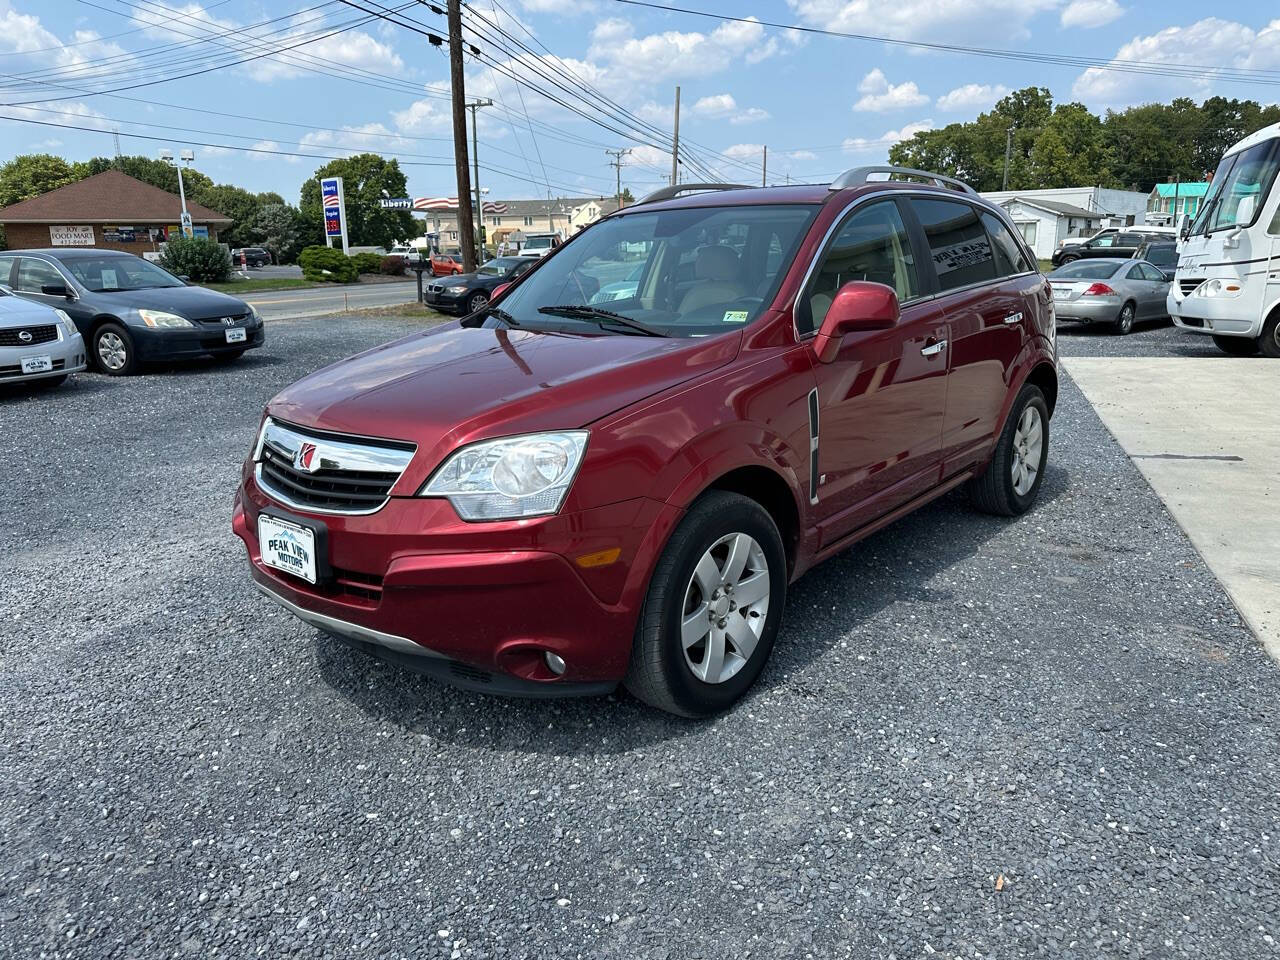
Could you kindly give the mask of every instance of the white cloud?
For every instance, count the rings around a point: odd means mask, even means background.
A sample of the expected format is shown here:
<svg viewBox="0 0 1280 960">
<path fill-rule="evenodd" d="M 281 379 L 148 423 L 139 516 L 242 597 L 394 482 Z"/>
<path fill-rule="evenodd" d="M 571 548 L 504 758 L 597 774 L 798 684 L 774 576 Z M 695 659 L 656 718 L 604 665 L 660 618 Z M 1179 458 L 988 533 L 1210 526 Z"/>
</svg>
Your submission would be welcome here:
<svg viewBox="0 0 1280 960">
<path fill-rule="evenodd" d="M 865 75 L 858 87 L 858 91 L 864 95 L 852 106 L 855 111 L 881 112 L 918 106 L 928 102 L 929 98 L 920 92 L 914 80 L 895 85 L 890 83 L 885 75 L 879 68 L 875 68 Z"/>
<path fill-rule="evenodd" d="M 1114 0 L 1072 0 L 1061 12 L 1060 20 L 1062 27 L 1096 28 L 1110 23 L 1123 16 L 1126 11 Z"/>
<path fill-rule="evenodd" d="M 740 125 L 764 121 L 771 118 L 771 114 L 762 108 L 755 107 L 751 107 L 743 110 L 730 118 L 729 122 L 733 125 Z"/>
<path fill-rule="evenodd" d="M 956 88 L 939 97 L 937 101 L 938 108 L 945 111 L 953 111 L 969 109 L 982 109 L 990 107 L 1010 92 L 1010 88 L 1000 84 L 987 84 L 969 83 Z"/>
<path fill-rule="evenodd" d="M 731 146 L 722 151 L 725 156 L 735 159 L 754 159 L 762 156 L 764 148 L 762 144 L 746 143 L 739 143 Z"/>
<path fill-rule="evenodd" d="M 727 119 L 731 125 L 742 125 L 770 119 L 770 114 L 762 108 L 754 107 L 739 109 L 735 99 L 731 94 L 725 93 L 703 97 L 696 101 L 692 108 L 693 115 L 713 119 Z M 661 119 L 669 119 L 671 115 L 669 111 L 663 115 Z"/>
<path fill-rule="evenodd" d="M 304 146 L 317 147 L 337 147 L 345 150 L 379 152 L 403 151 L 411 146 L 412 142 L 397 135 L 382 123 L 372 122 L 356 126 L 346 126 L 336 129 L 327 129 L 312 131 L 303 135 L 301 142 Z"/>
<path fill-rule="evenodd" d="M 1028 22 L 1040 12 L 1057 8 L 1062 0 L 912 0 L 786 0 L 802 24 L 833 30 L 875 34 L 901 39 L 953 42 L 977 41 L 990 45 L 993 36 L 1016 39 L 1026 38 Z M 996 45 L 1008 46 L 1007 42 Z"/>
<path fill-rule="evenodd" d="M 879 137 L 874 139 L 861 137 L 847 138 L 842 142 L 842 149 L 848 153 L 857 153 L 871 151 L 876 151 L 886 153 L 893 144 L 903 140 L 909 139 L 919 132 L 933 129 L 934 125 L 932 119 L 925 119 L 904 125 L 901 129 L 887 131 Z"/>
<path fill-rule="evenodd" d="M 301 162 L 301 158 L 297 156 L 279 156 L 264 152 L 251 152 L 246 155 L 260 161 L 267 161 L 276 162 L 281 161 L 291 164 L 297 164 Z M 273 140 L 260 140 L 251 145 L 254 151 L 280 151 L 284 149 L 279 143 Z"/>
<path fill-rule="evenodd" d="M 113 58 L 109 64 L 98 66 L 90 70 L 77 71 L 73 76 L 74 81 L 83 81 L 97 77 L 105 71 L 114 76 L 130 69 L 132 58 L 122 46 L 102 39 L 95 31 L 77 30 L 65 41 L 43 26 L 39 17 L 9 9 L 0 9 L 0 53 L 31 54 L 28 64 L 37 64 L 43 67 L 77 67 L 92 61 Z M 58 80 L 54 74 L 49 79 Z M 0 7 L 8 7 L 1 2 Z"/>
<path fill-rule="evenodd" d="M 1258 70 L 1280 68 L 1280 18 L 1257 31 L 1242 23 L 1214 18 L 1205 18 L 1190 25 L 1169 27 L 1152 34 L 1135 38 L 1121 46 L 1114 56 L 1116 61 L 1138 61 L 1143 63 L 1210 67 L 1191 76 L 1156 76 L 1090 67 L 1078 77 L 1072 88 L 1072 97 L 1092 104 L 1111 105 L 1129 104 L 1142 99 L 1166 99 L 1171 96 L 1203 97 L 1212 93 L 1217 77 L 1215 66 Z"/>
<path fill-rule="evenodd" d="M 527 12 L 536 14 L 573 15 L 592 11 L 597 9 L 597 4 L 592 0 L 521 0 L 521 7 Z"/>
<path fill-rule="evenodd" d="M 784 155 L 789 159 L 796 161 L 812 161 L 818 159 L 817 154 L 807 150 L 797 150 Z"/>
<path fill-rule="evenodd" d="M 428 97 L 414 102 L 406 109 L 392 112 L 392 118 L 398 132 L 410 134 L 422 134 L 434 132 L 446 137 L 451 131 L 452 118 L 449 101 Z"/>
<path fill-rule="evenodd" d="M 779 48 L 777 39 L 766 34 L 765 29 L 757 22 L 726 22 L 716 27 L 711 33 L 670 31 L 636 37 L 632 23 L 618 17 L 599 21 L 592 33 L 588 56 L 592 60 L 604 64 L 633 87 L 637 77 L 651 83 L 677 78 L 707 76 L 744 63 L 754 64 L 775 54 Z"/>
</svg>

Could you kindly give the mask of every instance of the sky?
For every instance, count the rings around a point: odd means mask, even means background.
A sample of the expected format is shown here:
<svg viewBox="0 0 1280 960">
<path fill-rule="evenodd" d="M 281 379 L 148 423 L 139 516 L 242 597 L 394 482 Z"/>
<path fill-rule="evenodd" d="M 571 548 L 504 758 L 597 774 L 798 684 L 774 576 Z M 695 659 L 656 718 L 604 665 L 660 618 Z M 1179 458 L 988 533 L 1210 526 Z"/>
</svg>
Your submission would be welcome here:
<svg viewBox="0 0 1280 960">
<path fill-rule="evenodd" d="M 478 111 L 481 180 L 491 199 L 613 195 L 616 175 L 606 150 L 624 148 L 622 183 L 638 195 L 668 182 L 675 87 L 681 86 L 681 138 L 691 153 L 681 178 L 759 182 L 766 144 L 769 182 L 824 182 L 848 167 L 885 161 L 889 146 L 916 131 L 971 119 L 1008 91 L 1030 85 L 1047 86 L 1057 102 L 1078 101 L 1098 112 L 1145 102 L 1218 95 L 1280 101 L 1280 19 L 1272 3 L 1259 0 L 1220 7 L 1176 0 L 654 0 L 659 4 L 749 20 L 725 20 L 607 0 L 475 0 L 465 6 L 467 43 L 466 94 L 494 102 Z M 425 0 L 207 0 L 0 0 L 0 127 L 0 162 L 22 153 L 48 152 L 76 161 L 117 152 L 154 156 L 162 148 L 195 150 L 198 168 L 219 182 L 276 192 L 296 204 L 302 182 L 330 158 L 368 149 L 400 160 L 412 196 L 452 196 L 455 191 L 446 47 L 434 45 L 427 34 L 444 35 L 446 19 Z M 912 44 L 941 44 L 1191 68 L 1172 75 L 975 55 Z M 838 31 L 862 38 L 827 36 L 768 27 L 759 20 Z"/>
</svg>

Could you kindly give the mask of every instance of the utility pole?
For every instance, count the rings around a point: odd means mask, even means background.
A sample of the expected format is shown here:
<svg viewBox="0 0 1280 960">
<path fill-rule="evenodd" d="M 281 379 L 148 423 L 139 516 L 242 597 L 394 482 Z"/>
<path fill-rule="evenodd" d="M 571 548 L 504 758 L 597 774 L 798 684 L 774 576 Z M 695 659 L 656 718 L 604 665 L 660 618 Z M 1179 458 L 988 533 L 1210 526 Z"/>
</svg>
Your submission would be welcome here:
<svg viewBox="0 0 1280 960">
<path fill-rule="evenodd" d="M 473 228 L 473 216 L 467 153 L 467 133 L 460 0 L 447 0 L 453 131 L 458 209 L 458 232 L 464 272 L 470 273 L 475 270 L 476 243 Z"/>
<path fill-rule="evenodd" d="M 474 167 L 475 193 L 475 213 L 479 227 L 475 236 L 475 241 L 479 249 L 477 264 L 483 259 L 484 251 L 483 245 L 485 232 L 483 224 L 483 205 L 482 201 L 478 160 L 478 125 L 477 114 L 479 108 L 493 105 L 493 100 L 485 99 L 466 104 L 466 108 L 472 111 L 472 151 Z"/>
<path fill-rule="evenodd" d="M 762 187 L 767 187 L 767 145 L 763 145 L 762 168 Z"/>
<path fill-rule="evenodd" d="M 671 186 L 677 185 L 679 178 L 678 170 L 679 158 L 679 133 L 680 111 L 680 87 L 677 86 L 675 92 L 674 121 Z"/>
<path fill-rule="evenodd" d="M 1007 130 L 1006 147 L 1005 153 L 1003 183 L 1002 190 L 1008 190 L 1010 158 L 1011 158 L 1012 137 L 1015 127 L 1011 125 Z"/>
<path fill-rule="evenodd" d="M 614 158 L 613 160 L 609 161 L 610 165 L 614 167 L 616 172 L 616 199 L 618 208 L 621 209 L 622 204 L 621 197 L 621 187 L 620 174 L 623 164 L 622 159 L 631 152 L 631 148 L 622 148 L 617 150 L 605 150 L 606 154 Z"/>
</svg>

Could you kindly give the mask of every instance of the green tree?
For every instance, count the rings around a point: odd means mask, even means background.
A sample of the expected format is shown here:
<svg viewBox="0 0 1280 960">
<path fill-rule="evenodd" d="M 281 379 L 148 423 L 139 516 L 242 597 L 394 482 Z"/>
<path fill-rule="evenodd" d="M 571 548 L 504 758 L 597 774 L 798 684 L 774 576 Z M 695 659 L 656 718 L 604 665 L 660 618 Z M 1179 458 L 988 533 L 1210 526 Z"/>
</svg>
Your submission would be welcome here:
<svg viewBox="0 0 1280 960">
<path fill-rule="evenodd" d="M 295 261 L 304 243 L 303 236 L 304 224 L 299 210 L 282 203 L 265 203 L 259 210 L 255 223 L 256 232 L 260 238 L 259 243 L 269 251 L 277 263 L 291 263 Z"/>
<path fill-rule="evenodd" d="M 90 176 L 112 169 L 117 169 L 134 178 L 175 194 L 179 193 L 177 170 L 175 166 L 159 159 L 142 156 L 97 157 L 77 166 L 83 170 L 83 176 Z M 195 169 L 183 166 L 183 182 L 188 198 L 194 198 L 203 190 L 213 186 L 212 179 Z"/>
<path fill-rule="evenodd" d="M 12 160 L 0 166 L 0 206 L 5 206 L 31 198 L 66 185 L 80 179 L 73 167 L 62 158 L 47 154 L 18 155 Z"/>
<path fill-rule="evenodd" d="M 624 205 L 630 205 L 635 203 L 635 198 L 631 191 L 628 187 L 624 187 L 621 194 L 621 200 Z"/>
<path fill-rule="evenodd" d="M 322 167 L 302 185 L 300 207 L 310 239 L 323 236 L 323 218 L 319 182 L 322 177 L 342 176 L 350 244 L 391 247 L 394 242 L 414 235 L 415 222 L 410 212 L 385 209 L 379 205 L 384 191 L 391 197 L 408 196 L 407 181 L 396 160 L 387 160 L 375 154 L 367 153 L 333 161 Z"/>
<path fill-rule="evenodd" d="M 1079 102 L 1057 105 L 1033 141 L 1026 168 L 1026 188 L 1055 188 L 1086 185 L 1097 185 L 1110 180 L 1102 138 L 1102 121 Z"/>
</svg>

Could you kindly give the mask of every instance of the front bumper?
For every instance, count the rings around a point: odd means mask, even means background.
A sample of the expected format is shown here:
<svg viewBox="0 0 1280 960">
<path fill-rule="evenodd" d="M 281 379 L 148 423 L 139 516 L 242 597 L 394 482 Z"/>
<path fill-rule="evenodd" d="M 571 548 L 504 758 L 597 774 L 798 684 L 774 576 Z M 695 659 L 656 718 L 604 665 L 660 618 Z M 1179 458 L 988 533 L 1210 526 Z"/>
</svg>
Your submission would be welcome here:
<svg viewBox="0 0 1280 960">
<path fill-rule="evenodd" d="M 1182 296 L 1175 282 L 1167 296 L 1166 307 L 1176 327 L 1195 333 L 1253 338 L 1260 337 L 1263 317 L 1260 310 L 1254 309 L 1252 317 L 1244 297 L 1226 297 Z"/>
<path fill-rule="evenodd" d="M 170 360 L 238 352 L 263 346 L 265 341 L 264 325 L 260 322 L 256 325 L 244 324 L 247 340 L 237 343 L 227 343 L 226 338 L 226 329 L 223 325 L 199 324 L 196 328 L 164 329 L 155 329 L 142 326 L 129 326 L 129 332 L 133 339 L 139 359 L 145 361 Z"/>
<path fill-rule="evenodd" d="M 1091 297 L 1078 299 L 1074 301 L 1054 301 L 1055 314 L 1058 321 L 1089 323 L 1111 323 L 1115 321 L 1123 305 L 1123 301 L 1117 297 Z"/>
<path fill-rule="evenodd" d="M 40 344 L 16 347 L 0 347 L 0 383 L 13 383 L 36 381 L 86 370 L 86 349 L 83 339 L 78 333 L 70 337 L 60 328 L 58 340 Z M 22 374 L 22 359 L 50 356 L 53 369 L 45 373 Z"/>
<path fill-rule="evenodd" d="M 656 556 L 681 511 L 658 501 L 637 499 L 572 514 L 510 522 L 471 524 L 460 521 L 447 501 L 427 498 L 392 498 L 379 512 L 363 516 L 289 512 L 303 522 L 323 529 L 330 579 L 315 586 L 263 565 L 257 538 L 257 516 L 264 510 L 279 511 L 246 470 L 233 515 L 233 530 L 245 543 L 255 584 L 306 622 L 387 659 L 456 684 L 508 694 L 563 695 L 604 692 L 615 687 L 626 671 L 638 614 Z M 594 567 L 577 561 L 619 547 L 616 561 Z M 548 650 L 565 659 L 565 674 L 556 677 L 544 663 Z"/>
<path fill-rule="evenodd" d="M 464 290 L 456 294 L 445 291 L 433 291 L 426 289 L 423 296 L 425 304 L 443 312 L 464 312 L 466 307 L 467 291 Z"/>
</svg>

